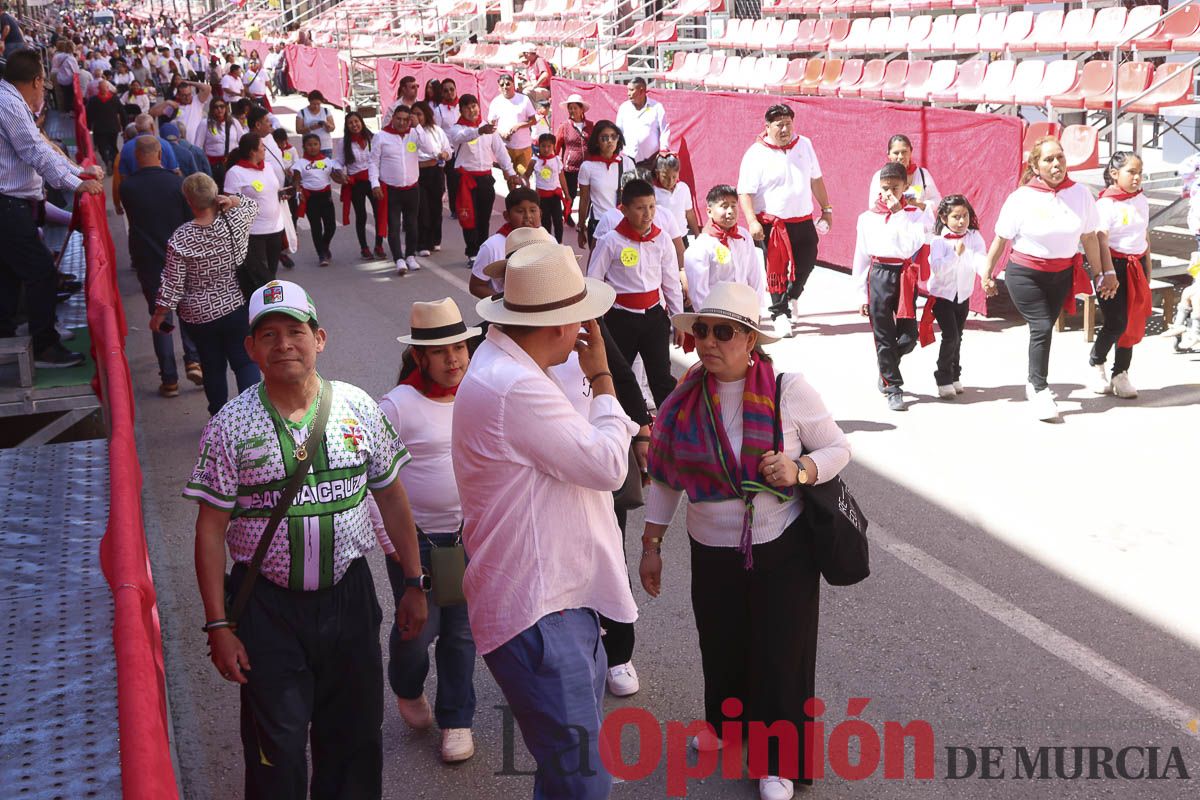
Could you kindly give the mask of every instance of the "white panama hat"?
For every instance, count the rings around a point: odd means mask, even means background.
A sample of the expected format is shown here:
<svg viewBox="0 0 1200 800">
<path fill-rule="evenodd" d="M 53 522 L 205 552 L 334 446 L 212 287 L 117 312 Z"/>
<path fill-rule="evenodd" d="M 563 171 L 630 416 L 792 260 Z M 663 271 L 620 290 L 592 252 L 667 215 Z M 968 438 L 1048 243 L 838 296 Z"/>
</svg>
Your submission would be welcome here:
<svg viewBox="0 0 1200 800">
<path fill-rule="evenodd" d="M 674 315 L 671 321 L 676 328 L 683 331 L 690 331 L 693 323 L 701 317 L 714 317 L 728 319 L 741 324 L 759 333 L 759 344 L 770 344 L 780 340 L 773 330 L 763 327 L 759 314 L 759 299 L 756 291 L 747 285 L 733 282 L 720 282 L 715 285 L 705 299 L 703 308 L 693 313 L 683 313 Z"/>
<path fill-rule="evenodd" d="M 561 102 L 560 106 L 564 108 L 571 104 L 578 104 L 582 106 L 585 112 L 590 108 L 589 103 L 585 102 L 582 96 L 578 93 L 574 93 L 569 95 L 566 100 Z"/>
<path fill-rule="evenodd" d="M 532 228 L 524 227 L 513 230 L 505 239 L 505 258 L 492 262 L 481 269 L 488 277 L 496 280 L 503 281 L 507 260 L 512 254 L 526 246 L 537 243 L 557 243 L 553 236 L 541 226 Z"/>
<path fill-rule="evenodd" d="M 451 298 L 447 297 L 437 301 L 412 303 L 410 317 L 411 330 L 409 335 L 397 337 L 397 341 L 404 344 L 423 346 L 435 346 L 457 343 L 481 335 L 482 331 L 477 327 L 468 328 L 464 323 L 460 310 Z"/>
<path fill-rule="evenodd" d="M 600 317 L 611 308 L 617 294 L 612 287 L 599 280 L 583 277 L 572 248 L 554 243 L 536 243 L 518 250 L 508 261 L 505 277 L 505 293 L 500 297 L 481 300 L 476 307 L 478 315 L 491 323 L 541 327 L 575 324 Z"/>
</svg>

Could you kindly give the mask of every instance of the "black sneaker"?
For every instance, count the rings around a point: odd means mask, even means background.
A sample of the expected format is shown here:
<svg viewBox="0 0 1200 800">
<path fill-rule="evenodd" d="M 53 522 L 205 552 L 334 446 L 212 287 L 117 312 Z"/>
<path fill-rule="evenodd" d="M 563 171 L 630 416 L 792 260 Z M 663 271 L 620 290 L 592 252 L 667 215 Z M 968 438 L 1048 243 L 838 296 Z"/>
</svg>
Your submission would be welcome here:
<svg viewBox="0 0 1200 800">
<path fill-rule="evenodd" d="M 71 368 L 82 364 L 86 359 L 83 354 L 70 351 L 57 343 L 45 348 L 35 355 L 35 367 L 42 369 Z"/>
</svg>

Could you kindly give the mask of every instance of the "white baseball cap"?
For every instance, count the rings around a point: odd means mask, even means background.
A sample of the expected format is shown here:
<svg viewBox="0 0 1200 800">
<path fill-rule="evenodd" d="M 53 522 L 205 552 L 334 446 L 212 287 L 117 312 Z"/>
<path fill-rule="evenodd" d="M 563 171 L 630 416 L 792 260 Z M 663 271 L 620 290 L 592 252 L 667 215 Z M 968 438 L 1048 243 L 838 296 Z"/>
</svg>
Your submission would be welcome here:
<svg viewBox="0 0 1200 800">
<path fill-rule="evenodd" d="M 249 301 L 249 325 L 252 330 L 259 319 L 268 314 L 282 313 L 302 322 L 317 322 L 317 315 L 314 303 L 308 293 L 300 285 L 289 281 L 274 280 L 253 291 Z"/>
</svg>

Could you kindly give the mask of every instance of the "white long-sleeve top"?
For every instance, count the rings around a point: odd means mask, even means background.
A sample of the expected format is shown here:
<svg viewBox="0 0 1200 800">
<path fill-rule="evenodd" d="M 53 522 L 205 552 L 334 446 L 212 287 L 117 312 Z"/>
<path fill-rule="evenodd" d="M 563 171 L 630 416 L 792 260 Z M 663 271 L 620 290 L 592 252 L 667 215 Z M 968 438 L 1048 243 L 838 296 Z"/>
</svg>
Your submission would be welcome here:
<svg viewBox="0 0 1200 800">
<path fill-rule="evenodd" d="M 382 183 L 394 187 L 406 188 L 416 184 L 419 176 L 419 159 L 418 154 L 423 136 L 420 128 L 414 127 L 402 136 L 390 130 L 386 129 L 376 134 L 372 140 L 369 167 L 369 179 L 372 187 L 377 189 Z"/>
<path fill-rule="evenodd" d="M 352 153 L 354 157 L 354 161 L 346 165 L 347 175 L 356 175 L 364 171 L 368 171 L 373 157 L 371 141 L 367 141 L 365 147 L 352 140 L 350 144 Z"/>
<path fill-rule="evenodd" d="M 888 215 L 880 214 L 873 211 L 862 212 L 858 220 L 855 253 L 852 264 L 852 275 L 860 289 L 865 302 L 867 278 L 872 259 L 909 259 L 925 244 L 928 213 L 912 206 Z"/>
<path fill-rule="evenodd" d="M 930 241 L 930 276 L 927 289 L 931 296 L 957 302 L 969 301 L 977 281 L 987 264 L 987 245 L 978 230 L 969 230 L 962 239 L 947 239 L 946 232 Z M 961 255 L 956 252 L 956 244 L 963 243 L 964 249 Z"/>
<path fill-rule="evenodd" d="M 747 285 L 754 289 L 759 297 L 760 309 L 764 309 L 771 303 L 766 287 L 766 276 L 760 253 L 746 229 L 739 226 L 737 230 L 741 238 L 729 238 L 728 246 L 722 245 L 717 238 L 703 231 L 689 245 L 684 254 L 684 264 L 689 296 L 693 309 L 700 310 L 712 286 L 722 282 L 732 282 Z"/>
<path fill-rule="evenodd" d="M 451 152 L 452 149 L 447 135 L 441 127 L 436 125 L 429 127 L 419 127 L 423 137 L 419 140 L 417 156 L 420 161 L 439 159 L 441 152 Z"/>
<path fill-rule="evenodd" d="M 478 128 L 456 124 L 446 131 L 450 143 L 455 149 L 455 167 L 472 172 L 491 171 L 493 164 L 499 165 L 506 175 L 512 176 L 516 175 L 511 159 L 502 140 L 496 133 L 488 134 L 480 134 Z"/>
<path fill-rule="evenodd" d="M 682 286 L 679 278 L 677 255 L 673 241 L 667 234 L 661 231 L 651 241 L 639 242 L 628 239 L 615 228 L 597 241 L 588 265 L 587 276 L 606 282 L 617 291 L 618 297 L 615 306 L 634 313 L 645 313 L 645 309 L 630 308 L 621 303 L 620 295 L 660 291 L 660 302 L 671 316 L 683 311 Z"/>
<path fill-rule="evenodd" d="M 637 617 L 611 494 L 623 484 L 628 467 L 628 447 L 637 428 L 612 395 L 594 396 L 586 418 L 574 408 L 565 388 L 497 327 L 492 327 L 474 356 L 454 402 L 451 450 L 463 510 L 464 544 L 470 560 L 463 581 L 473 636 L 480 654 L 492 652 L 548 614 L 566 609 L 589 608 L 617 621 L 632 622 Z"/>
<path fill-rule="evenodd" d="M 1133 255 L 1145 254 L 1149 247 L 1147 235 L 1150 212 L 1149 204 L 1143 192 L 1127 200 L 1102 197 L 1097 200 L 1097 209 L 1100 219 L 1100 230 L 1106 232 L 1110 248 L 1118 252 Z"/>
<path fill-rule="evenodd" d="M 800 373 L 787 373 L 782 381 L 780 407 L 784 452 L 795 461 L 807 450 L 817 468 L 817 483 L 825 483 L 837 475 L 851 460 L 851 447 L 844 434 L 824 405 L 822 398 Z M 745 504 L 740 499 L 734 498 L 715 502 L 688 503 L 686 528 L 693 539 L 707 546 L 736 548 L 740 544 Z M 752 532 L 752 543 L 760 544 L 775 540 L 800 514 L 803 509 L 798 495 L 785 503 L 763 491 L 754 496 L 755 517 Z M 740 453 L 743 439 L 743 406 L 744 380 L 717 384 L 722 422 L 733 452 Z M 647 498 L 645 517 L 647 523 L 669 525 L 684 493 L 652 481 Z"/>
</svg>

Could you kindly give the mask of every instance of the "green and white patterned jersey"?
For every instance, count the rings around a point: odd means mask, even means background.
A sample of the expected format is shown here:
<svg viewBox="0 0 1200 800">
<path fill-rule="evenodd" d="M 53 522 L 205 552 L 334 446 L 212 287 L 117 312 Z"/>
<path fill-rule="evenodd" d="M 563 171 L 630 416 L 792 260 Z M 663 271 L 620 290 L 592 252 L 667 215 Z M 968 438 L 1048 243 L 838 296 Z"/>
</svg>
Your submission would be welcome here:
<svg viewBox="0 0 1200 800">
<path fill-rule="evenodd" d="M 388 487 L 411 457 L 397 433 L 374 400 L 356 386 L 331 381 L 333 400 L 323 443 L 314 454 L 309 475 L 275 535 L 260 572 L 277 585 L 299 591 L 328 588 L 341 579 L 350 563 L 371 550 L 377 542 L 365 500 L 367 490 Z M 300 423 L 283 420 L 268 399 L 262 382 L 231 400 L 210 420 L 202 436 L 198 461 L 183 495 L 232 514 L 225 538 L 234 561 L 250 563 L 273 507 L 295 467 L 294 449 L 305 441 L 316 414 L 316 402 Z"/>
</svg>

